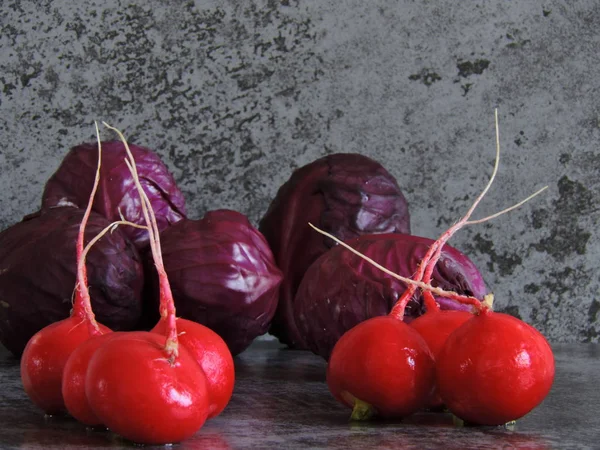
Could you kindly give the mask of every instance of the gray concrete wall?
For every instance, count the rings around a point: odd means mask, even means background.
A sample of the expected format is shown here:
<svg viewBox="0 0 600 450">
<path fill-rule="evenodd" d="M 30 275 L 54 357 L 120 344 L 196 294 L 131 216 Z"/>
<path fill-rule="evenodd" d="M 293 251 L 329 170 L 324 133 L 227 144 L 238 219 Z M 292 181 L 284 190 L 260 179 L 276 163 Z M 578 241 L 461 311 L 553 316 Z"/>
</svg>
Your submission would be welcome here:
<svg viewBox="0 0 600 450">
<path fill-rule="evenodd" d="M 396 1 L 238 0 L 181 2 L 162 0 L 131 2 L 114 0 L 48 1 L 3 0 L 0 7 L 0 230 L 38 208 L 44 184 L 70 146 L 93 139 L 93 120 L 104 120 L 124 130 L 131 141 L 157 150 L 171 168 L 187 198 L 190 215 L 198 218 L 208 209 L 224 207 L 240 210 L 257 223 L 276 191 L 294 169 L 330 152 L 359 152 L 378 160 L 396 176 L 411 204 L 413 232 L 435 238 L 467 209 L 490 175 L 494 152 L 493 109 L 499 109 L 503 154 L 498 179 L 476 215 L 484 216 L 512 204 L 546 184 L 550 190 L 524 207 L 493 222 L 462 230 L 450 243 L 467 253 L 479 266 L 496 297 L 497 309 L 507 309 L 538 327 L 553 341 L 597 341 L 600 330 L 597 314 L 600 306 L 598 266 L 600 247 L 596 226 L 599 217 L 600 125 L 600 3 L 596 1 Z"/>
</svg>

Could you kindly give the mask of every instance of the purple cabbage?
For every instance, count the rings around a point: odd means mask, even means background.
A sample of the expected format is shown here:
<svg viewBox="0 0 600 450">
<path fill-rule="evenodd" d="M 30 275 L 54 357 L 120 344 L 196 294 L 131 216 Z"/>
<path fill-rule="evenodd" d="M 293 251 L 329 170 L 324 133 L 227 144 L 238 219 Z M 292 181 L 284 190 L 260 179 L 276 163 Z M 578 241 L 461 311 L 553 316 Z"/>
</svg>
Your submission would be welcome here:
<svg viewBox="0 0 600 450">
<path fill-rule="evenodd" d="M 406 288 L 405 284 L 388 275 L 341 246 L 336 246 L 318 259 L 307 271 L 298 289 L 293 310 L 299 330 L 309 349 L 327 359 L 338 339 L 348 330 L 364 320 L 389 313 Z M 393 272 L 409 278 L 415 273 L 420 262 L 434 241 L 427 238 L 403 234 L 364 235 L 347 243 Z M 482 276 L 470 259 L 455 248 L 445 245 L 432 276 L 431 285 L 482 299 L 487 290 Z M 404 319 L 409 322 L 424 312 L 422 295 L 418 289 L 406 307 Z M 441 309 L 467 309 L 469 308 L 452 299 L 436 297 Z"/>
<path fill-rule="evenodd" d="M 201 220 L 185 219 L 163 231 L 160 236 L 164 264 L 171 287 L 178 316 L 205 325 L 220 335 L 224 339 L 233 355 L 240 353 L 257 337 L 267 332 L 277 304 L 279 287 L 282 277 L 280 270 L 276 267 L 272 253 L 264 237 L 254 228 L 243 214 L 229 210 L 218 210 L 207 213 Z M 152 308 L 156 311 L 158 307 L 156 302 Z M 158 289 L 153 289 L 157 296 Z"/>
<path fill-rule="evenodd" d="M 134 223 L 145 225 L 139 195 L 127 166 L 124 161 L 126 154 L 123 144 L 119 141 L 107 141 L 102 143 L 102 161 L 100 182 L 92 209 L 112 221 L 119 220 L 121 212 L 125 219 Z M 97 143 L 75 146 L 67 153 L 60 166 L 47 182 L 43 193 L 42 208 L 71 205 L 83 208 L 87 206 L 95 177 L 98 157 Z M 160 231 L 185 217 L 185 200 L 174 179 L 158 155 L 146 148 L 129 144 L 130 149 L 135 159 L 141 185 L 148 196 L 155 214 Z M 148 234 L 145 230 L 129 227 L 123 231 L 139 250 L 148 244 Z"/>
<path fill-rule="evenodd" d="M 70 313 L 76 280 L 76 242 L 84 210 L 73 207 L 58 207 L 45 210 L 31 215 L 0 233 L 0 342 L 16 356 L 20 355 L 29 339 L 38 331 L 49 324 L 68 317 Z M 119 228 L 100 239 L 91 249 L 86 259 L 92 307 L 99 322 L 114 330 L 132 330 L 140 320 L 142 309 L 143 266 L 136 249 Z M 90 240 L 109 224 L 108 220 L 100 215 L 92 212 L 85 233 L 85 243 Z"/>
<path fill-rule="evenodd" d="M 292 348 L 307 348 L 296 325 L 293 307 L 296 292 L 307 269 L 316 259 L 334 245 L 333 241 L 317 233 L 308 226 L 308 221 L 343 240 L 347 240 L 364 234 L 383 233 L 410 233 L 410 222 L 407 202 L 394 178 L 376 161 L 358 154 L 331 154 L 296 170 L 288 181 L 282 185 L 267 212 L 260 222 L 259 228 L 269 242 L 277 263 L 285 276 L 281 286 L 279 304 L 269 332 Z"/>
</svg>

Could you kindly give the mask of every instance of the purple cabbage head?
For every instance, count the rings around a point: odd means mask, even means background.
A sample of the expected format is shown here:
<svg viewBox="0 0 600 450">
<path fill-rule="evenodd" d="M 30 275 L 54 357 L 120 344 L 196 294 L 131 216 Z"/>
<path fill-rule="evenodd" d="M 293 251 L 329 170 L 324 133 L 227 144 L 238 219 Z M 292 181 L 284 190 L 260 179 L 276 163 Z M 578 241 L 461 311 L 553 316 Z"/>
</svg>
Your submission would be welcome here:
<svg viewBox="0 0 600 450">
<path fill-rule="evenodd" d="M 394 178 L 376 161 L 358 154 L 331 154 L 296 170 L 291 177 L 280 189 L 260 223 L 259 228 L 271 246 L 277 263 L 283 273 L 279 304 L 270 331 L 282 342 L 293 348 L 307 348 L 295 322 L 293 305 L 297 289 L 308 267 L 320 256 L 334 245 L 333 241 L 317 233 L 308 226 L 308 221 L 344 241 L 364 234 L 385 233 L 410 233 L 410 222 L 407 202 Z"/>
<path fill-rule="evenodd" d="M 224 339 L 233 355 L 240 353 L 258 336 L 266 333 L 276 308 L 278 297 L 278 290 L 282 277 L 280 270 L 276 267 L 272 253 L 265 239 L 241 213 L 229 210 L 218 210 L 207 213 L 201 220 L 185 219 L 163 231 L 160 236 L 164 264 L 172 291 L 178 316 L 205 325 L 220 335 Z M 157 294 L 159 289 L 153 289 Z"/>
<path fill-rule="evenodd" d="M 0 342 L 15 355 L 20 355 L 29 339 L 38 331 L 49 324 L 68 317 L 70 313 L 76 280 L 76 242 L 84 210 L 73 207 L 56 207 L 36 213 L 0 233 Z M 86 259 L 92 307 L 99 322 L 114 330 L 132 330 L 140 319 L 142 310 L 143 267 L 137 250 L 118 228 L 101 238 L 91 249 Z M 90 240 L 109 224 L 108 220 L 100 215 L 92 212 L 85 230 L 85 243 Z"/>
<path fill-rule="evenodd" d="M 307 271 L 299 287 L 294 304 L 294 315 L 300 332 L 309 349 L 327 359 L 338 339 L 348 330 L 366 319 L 387 314 L 405 290 L 406 285 L 383 272 L 341 246 L 336 246 L 317 260 Z M 412 277 L 433 241 L 427 238 L 402 234 L 365 235 L 347 243 L 354 248 L 393 272 L 405 277 Z M 452 247 L 445 245 L 432 276 L 431 285 L 482 299 L 487 289 L 480 273 L 468 257 Z M 422 294 L 417 290 L 405 309 L 405 321 L 409 322 L 424 312 Z M 442 309 L 469 309 L 457 301 L 446 298 L 435 297 Z"/>
<path fill-rule="evenodd" d="M 121 212 L 125 219 L 134 223 L 145 225 L 139 195 L 127 166 L 124 160 L 126 156 L 124 145 L 119 141 L 107 141 L 102 143 L 102 161 L 100 183 L 93 204 L 93 210 L 112 221 L 119 220 Z M 87 206 L 95 177 L 98 157 L 97 143 L 74 146 L 67 154 L 57 170 L 46 183 L 42 200 L 42 208 L 71 205 L 83 208 Z M 129 144 L 130 149 L 135 159 L 140 182 L 150 201 L 156 217 L 160 231 L 185 217 L 185 200 L 174 179 L 158 155 L 146 148 Z M 138 249 L 145 247 L 148 242 L 148 234 L 146 230 L 130 227 L 122 230 Z"/>
</svg>

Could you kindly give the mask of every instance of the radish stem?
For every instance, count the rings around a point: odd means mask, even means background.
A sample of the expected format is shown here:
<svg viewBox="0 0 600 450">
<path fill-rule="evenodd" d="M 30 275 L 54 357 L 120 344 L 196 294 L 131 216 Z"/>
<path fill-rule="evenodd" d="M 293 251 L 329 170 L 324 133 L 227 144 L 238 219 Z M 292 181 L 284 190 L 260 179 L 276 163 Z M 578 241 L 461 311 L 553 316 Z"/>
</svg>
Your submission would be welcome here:
<svg viewBox="0 0 600 450">
<path fill-rule="evenodd" d="M 308 224 L 318 232 L 332 239 L 337 243 L 368 262 L 380 270 L 396 279 L 405 283 L 434 293 L 440 296 L 457 300 L 460 298 L 464 303 L 476 305 L 480 304 L 480 302 L 477 298 L 473 297 L 464 296 L 452 291 L 447 291 L 437 287 L 432 286 L 426 283 L 399 275 L 389 270 L 373 260 L 342 241 L 333 235 L 322 230 L 310 223 Z"/>
<path fill-rule="evenodd" d="M 545 190 L 547 186 L 539 190 L 520 202 L 499 212 L 481 219 L 468 221 L 472 214 L 491 186 L 497 174 L 500 160 L 500 145 L 498 115 L 498 109 L 494 111 L 496 143 L 496 153 L 494 166 L 492 174 L 488 182 L 483 190 L 475 200 L 467 212 L 458 222 L 443 233 L 431 246 L 419 265 L 419 271 L 417 276 L 422 273 L 422 281 L 429 284 L 436 265 L 440 258 L 443 247 L 452 236 L 465 225 L 482 223 L 497 217 L 519 207 Z M 404 311 L 407 304 L 415 290 L 415 286 L 410 286 L 393 307 L 390 315 L 402 319 L 404 315 Z M 428 294 L 425 298 L 427 310 L 431 304 L 432 296 Z M 424 273 L 422 270 L 423 263 L 425 266 Z"/>
<path fill-rule="evenodd" d="M 112 233 L 119 225 L 126 225 L 138 228 L 146 229 L 147 227 L 127 221 L 121 220 L 113 222 L 107 226 L 91 240 L 88 243 L 81 253 L 81 265 L 85 266 L 85 261 L 87 256 L 93 245 L 109 231 Z M 90 334 L 93 335 L 102 334 L 97 323 L 91 304 L 88 287 L 86 283 L 85 290 L 86 297 L 82 297 L 83 303 L 80 307 L 84 313 L 84 317 L 89 322 L 90 330 Z M 87 284 L 87 277 L 86 282 Z"/>
<path fill-rule="evenodd" d="M 465 222 L 465 225 L 470 225 L 483 223 L 498 217 L 515 209 L 516 209 L 532 199 L 547 189 L 548 189 L 548 186 L 544 186 L 544 187 L 540 189 L 526 198 L 514 205 L 491 215 L 483 218 L 469 221 Z"/>
<path fill-rule="evenodd" d="M 84 215 L 80 224 L 78 236 L 76 244 L 77 274 L 76 291 L 73 308 L 73 314 L 81 317 L 87 319 L 89 330 L 91 335 L 101 334 L 100 329 L 95 319 L 95 316 L 92 310 L 88 285 L 87 272 L 85 261 L 84 244 L 84 236 L 85 230 L 91 211 L 95 195 L 99 184 L 101 164 L 101 144 L 97 122 L 95 122 L 95 127 L 98 145 L 98 159 L 96 172 L 93 186 Z"/>
<path fill-rule="evenodd" d="M 440 258 L 443 246 L 462 226 L 482 223 L 495 218 L 519 207 L 547 189 L 546 186 L 514 205 L 489 216 L 480 219 L 469 221 L 470 217 L 479 203 L 489 190 L 497 174 L 500 160 L 500 146 L 498 116 L 498 112 L 496 108 L 494 113 L 496 138 L 496 153 L 493 171 L 487 184 L 463 217 L 440 236 L 430 247 L 420 262 L 418 267 L 412 278 L 403 277 L 390 271 L 370 258 L 357 251 L 334 236 L 321 230 L 309 223 L 311 227 L 359 256 L 385 273 L 407 284 L 407 288 L 392 308 L 389 315 L 402 321 L 406 306 L 418 287 L 422 289 L 424 302 L 427 311 L 434 311 L 439 310 L 439 306 L 435 300 L 433 294 L 459 301 L 460 303 L 472 305 L 476 313 L 490 309 L 494 297 L 489 293 L 482 302 L 474 297 L 460 295 L 455 292 L 441 290 L 430 285 L 435 266 Z"/>
<path fill-rule="evenodd" d="M 420 263 L 417 278 L 420 274 L 423 280 L 430 281 L 435 265 L 441 256 L 441 252 L 444 245 L 453 235 L 457 231 L 463 227 L 472 214 L 479 203 L 488 191 L 492 184 L 496 176 L 499 167 L 500 151 L 499 131 L 498 122 L 498 113 L 496 108 L 495 111 L 496 145 L 496 154 L 494 166 L 492 174 L 487 184 L 466 213 L 458 222 L 447 230 L 433 243 Z M 403 319 L 405 307 L 415 291 L 415 286 L 409 286 L 391 310 L 390 315 L 400 319 Z"/>
<path fill-rule="evenodd" d="M 149 234 L 149 241 L 152 254 L 158 274 L 159 279 L 160 301 L 160 309 L 161 317 L 167 321 L 167 333 L 165 347 L 166 352 L 170 363 L 173 364 L 178 356 L 178 336 L 176 322 L 176 312 L 171 289 L 163 262 L 158 227 L 152 206 L 142 186 L 138 175 L 134 157 L 124 136 L 119 130 L 103 122 L 106 127 L 114 132 L 118 135 L 124 146 L 127 154 L 125 161 L 131 173 L 136 187 L 140 196 L 142 210 Z"/>
</svg>

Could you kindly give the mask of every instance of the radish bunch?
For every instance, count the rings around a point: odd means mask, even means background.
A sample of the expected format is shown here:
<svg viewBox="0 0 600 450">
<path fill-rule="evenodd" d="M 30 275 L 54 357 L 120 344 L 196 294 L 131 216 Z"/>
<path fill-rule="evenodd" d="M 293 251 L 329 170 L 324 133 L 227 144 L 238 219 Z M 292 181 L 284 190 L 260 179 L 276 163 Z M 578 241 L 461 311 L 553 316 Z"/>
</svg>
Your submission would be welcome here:
<svg viewBox="0 0 600 450">
<path fill-rule="evenodd" d="M 63 370 L 70 355 L 80 344 L 94 336 L 103 335 L 111 330 L 97 322 L 92 311 L 87 281 L 87 273 L 85 263 L 85 256 L 91 245 L 84 249 L 84 230 L 91 212 L 92 205 L 99 181 L 101 162 L 101 152 L 98 151 L 98 164 L 94 183 L 87 207 L 81 222 L 76 246 L 77 258 L 77 280 L 72 312 L 69 318 L 51 324 L 38 332 L 30 339 L 24 350 L 21 360 L 21 378 L 25 391 L 34 403 L 48 414 L 64 413 L 66 409 L 62 391 Z"/>
<path fill-rule="evenodd" d="M 524 322 L 506 314 L 492 312 L 491 305 L 493 297 L 489 294 L 483 301 L 430 286 L 431 277 L 444 245 L 457 230 L 466 225 L 483 222 L 515 208 L 529 200 L 532 196 L 512 207 L 484 219 L 469 221 L 470 216 L 489 188 L 497 172 L 499 157 L 498 127 L 496 114 L 496 162 L 493 174 L 487 186 L 463 218 L 441 236 L 430 248 L 411 280 L 392 273 L 366 257 L 368 261 L 410 285 L 389 314 L 364 321 L 344 334 L 333 349 L 327 368 L 327 383 L 334 397 L 351 408 L 353 419 L 363 419 L 376 415 L 388 418 L 402 418 L 425 408 L 445 405 L 454 415 L 469 423 L 485 425 L 501 425 L 520 418 L 538 405 L 550 391 L 554 377 L 554 360 L 551 348 L 541 333 Z M 402 321 L 405 306 L 417 288 L 423 289 L 427 312 L 409 325 Z M 471 312 L 459 311 L 441 311 L 434 298 L 433 293 L 471 306 Z M 355 253 L 359 253 L 332 236 L 324 233 Z"/>
<path fill-rule="evenodd" d="M 157 222 L 149 200 L 142 188 L 132 154 L 122 134 L 108 125 L 120 136 L 127 152 L 126 162 L 138 191 L 152 253 L 159 279 L 161 320 L 151 332 L 112 332 L 96 323 L 90 304 L 85 275 L 85 255 L 93 243 L 115 225 L 126 224 L 141 227 L 124 221 L 116 222 L 90 242 L 83 251 L 83 231 L 87 217 L 83 219 L 78 247 L 78 281 L 73 313 L 69 319 L 51 325 L 32 338 L 25 351 L 22 362 L 22 377 L 25 389 L 34 402 L 48 413 L 66 410 L 75 418 L 87 426 L 102 425 L 129 440 L 143 444 L 167 444 L 181 441 L 191 436 L 199 430 L 207 419 L 216 416 L 225 408 L 232 394 L 234 381 L 233 359 L 224 341 L 214 332 L 199 324 L 176 318 L 173 298 L 162 260 Z M 96 187 L 100 171 L 100 141 L 98 137 L 99 158 Z M 89 214 L 95 190 L 95 186 L 88 205 Z"/>
</svg>

